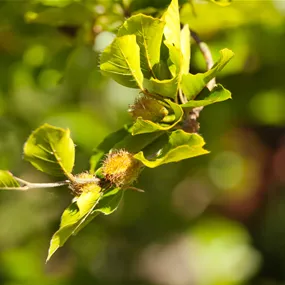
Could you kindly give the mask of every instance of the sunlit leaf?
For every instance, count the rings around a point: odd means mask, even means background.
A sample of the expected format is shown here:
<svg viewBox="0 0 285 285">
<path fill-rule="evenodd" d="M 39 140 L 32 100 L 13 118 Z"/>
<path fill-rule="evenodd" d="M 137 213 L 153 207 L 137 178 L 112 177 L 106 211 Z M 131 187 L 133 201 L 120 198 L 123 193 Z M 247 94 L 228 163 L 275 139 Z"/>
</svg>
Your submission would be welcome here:
<svg viewBox="0 0 285 285">
<path fill-rule="evenodd" d="M 184 25 L 181 31 L 181 49 L 183 57 L 181 70 L 183 74 L 188 74 L 190 66 L 191 49 L 190 40 L 190 32 L 188 24 L 187 24 L 185 25 Z"/>
<path fill-rule="evenodd" d="M 165 21 L 164 33 L 166 40 L 168 43 L 173 45 L 178 48 L 180 48 L 180 22 L 179 9 L 178 0 L 172 0 L 172 1 L 165 12 L 162 17 L 162 20 Z"/>
<path fill-rule="evenodd" d="M 181 85 L 183 92 L 186 96 L 188 100 L 194 99 L 204 88 L 210 80 L 217 76 L 217 75 L 224 67 L 230 60 L 234 55 L 234 54 L 231 50 L 227 49 L 224 49 L 220 51 L 220 58 L 211 69 L 204 73 L 199 73 L 194 75 L 190 73 L 182 76 L 182 80 Z"/>
<path fill-rule="evenodd" d="M 172 77 L 176 77 L 174 76 L 180 75 L 181 68 L 183 63 L 183 59 L 182 54 L 180 49 L 170 44 L 165 41 L 164 43 L 168 49 L 169 50 L 169 54 L 168 63 L 169 69 L 172 75 Z"/>
<path fill-rule="evenodd" d="M 218 85 L 214 87 L 212 91 L 210 91 L 207 87 L 197 96 L 195 100 L 191 100 L 186 103 L 182 105 L 179 105 L 183 108 L 191 108 L 205 106 L 218 102 L 224 101 L 231 98 L 231 92 L 223 87 L 222 85 L 218 84 Z"/>
<path fill-rule="evenodd" d="M 95 206 L 98 202 L 101 196 L 100 187 L 94 184 L 92 191 L 84 192 L 63 212 L 61 219 L 60 228 L 53 236 L 50 243 L 47 260 L 48 261 L 58 248 L 64 245 L 64 244 L 72 234 L 82 219 L 87 215 L 91 213 Z"/>
<path fill-rule="evenodd" d="M 73 168 L 75 157 L 75 149 L 74 144 L 70 136 L 70 132 L 71 131 L 45 124 L 34 131 L 30 136 L 24 146 L 24 158 L 30 162 L 34 167 L 43 172 L 56 176 L 66 175 L 68 178 Z"/>
<path fill-rule="evenodd" d="M 74 230 L 73 235 L 75 235 L 82 229 L 98 215 L 101 213 L 105 215 L 109 215 L 116 211 L 123 197 L 124 193 L 124 191 L 120 188 L 116 188 L 110 190 L 104 194 L 98 203 L 93 210 L 89 216 Z"/>
<path fill-rule="evenodd" d="M 6 190 L 13 188 L 17 188 L 21 187 L 19 183 L 18 182 L 9 171 L 0 170 L 0 189 L 8 189 Z"/>
<path fill-rule="evenodd" d="M 183 115 L 183 111 L 179 105 L 174 103 L 170 100 L 166 100 L 166 102 L 170 105 L 171 109 L 171 113 L 164 118 L 165 119 L 160 122 L 156 123 L 149 120 L 143 120 L 141 117 L 137 118 L 137 119 L 132 128 L 132 134 L 135 135 L 145 133 L 150 133 L 160 131 L 164 131 L 168 130 L 172 128 L 178 123 L 181 121 Z M 168 117 L 173 118 L 171 122 L 167 123 L 166 120 Z"/>
<path fill-rule="evenodd" d="M 227 6 L 231 4 L 232 0 L 207 0 L 211 2 L 212 2 L 221 6 Z"/>
<path fill-rule="evenodd" d="M 145 77 L 150 78 L 151 76 L 155 77 L 153 70 L 153 66 L 159 62 L 160 58 L 160 47 L 162 39 L 164 24 L 165 24 L 162 20 L 141 14 L 133 16 L 126 20 L 119 30 L 117 36 L 132 35 L 132 34 L 136 35 L 136 39 L 137 43 L 140 48 L 140 60 L 142 72 L 144 73 Z"/>
<path fill-rule="evenodd" d="M 136 35 L 127 35 L 121 37 L 115 38 L 113 42 L 104 50 L 101 56 L 101 62 L 100 67 L 104 74 L 111 76 L 114 80 L 123 85 L 127 87 L 134 88 L 138 88 L 143 89 L 142 85 L 143 81 L 143 75 L 140 66 L 140 50 L 138 45 L 136 41 Z"/>
<path fill-rule="evenodd" d="M 205 143 L 202 137 L 197 134 L 190 134 L 185 132 L 181 130 L 178 130 L 171 133 L 168 137 L 168 141 L 159 148 L 157 148 L 156 155 L 155 159 L 149 159 L 145 157 L 142 151 L 136 154 L 134 157 L 142 162 L 146 167 L 154 168 L 163 164 L 174 162 L 176 162 L 193 157 L 209 153 L 203 147 Z"/>
<path fill-rule="evenodd" d="M 176 76 L 172 79 L 160 80 L 152 78 L 149 81 L 148 79 L 144 79 L 144 83 L 143 83 L 145 88 L 149 93 L 154 94 L 160 95 L 168 98 L 175 99 L 177 95 L 178 86 L 179 82 L 179 78 L 180 77 Z"/>
</svg>

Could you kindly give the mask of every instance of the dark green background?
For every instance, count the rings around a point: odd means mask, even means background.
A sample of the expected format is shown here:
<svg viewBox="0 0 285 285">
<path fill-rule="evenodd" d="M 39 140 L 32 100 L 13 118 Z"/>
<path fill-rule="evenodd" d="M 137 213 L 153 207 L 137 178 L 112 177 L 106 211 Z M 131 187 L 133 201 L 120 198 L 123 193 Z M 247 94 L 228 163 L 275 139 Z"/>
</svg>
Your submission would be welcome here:
<svg viewBox="0 0 285 285">
<path fill-rule="evenodd" d="M 67 188 L 34 190 L 27 192 L 0 192 L 0 285 L 71 284 L 130 285 L 222 285 L 243 284 L 280 285 L 285 283 L 285 71 L 285 6 L 283 1 L 236 1 L 226 8 L 208 2 L 181 1 L 181 20 L 191 26 L 210 47 L 216 60 L 219 50 L 225 47 L 232 49 L 236 55 L 217 80 L 232 92 L 233 100 L 206 107 L 201 114 L 201 133 L 211 154 L 144 171 L 136 186 L 146 190 L 144 194 L 128 191 L 118 211 L 110 217 L 100 216 L 56 253 L 46 266 L 45 261 L 50 238 L 58 226 L 61 213 L 73 197 Z M 105 136 L 131 120 L 126 110 L 139 92 L 122 87 L 100 75 L 97 64 L 100 52 L 112 39 L 112 34 L 127 16 L 141 9 L 144 13 L 159 14 L 170 1 L 124 1 L 124 10 L 120 1 L 64 0 L 1 0 L 0 5 L 0 169 L 9 169 L 16 175 L 33 182 L 50 182 L 51 178 L 37 171 L 22 159 L 22 146 L 31 131 L 46 122 L 71 129 L 72 138 L 76 144 L 76 162 L 75 173 L 88 169 L 92 150 Z M 192 50 L 192 72 L 202 71 L 205 67 L 202 56 L 193 43 Z"/>
</svg>

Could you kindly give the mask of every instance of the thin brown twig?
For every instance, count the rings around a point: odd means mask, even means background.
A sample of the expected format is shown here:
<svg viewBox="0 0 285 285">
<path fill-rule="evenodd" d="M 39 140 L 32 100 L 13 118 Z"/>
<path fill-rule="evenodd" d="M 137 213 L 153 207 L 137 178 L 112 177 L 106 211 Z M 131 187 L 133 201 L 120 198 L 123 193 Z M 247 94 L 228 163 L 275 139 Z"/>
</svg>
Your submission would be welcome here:
<svg viewBox="0 0 285 285">
<path fill-rule="evenodd" d="M 204 58 L 206 65 L 207 70 L 210 70 L 214 64 L 213 58 L 210 50 L 207 44 L 203 42 L 195 31 L 191 30 L 190 29 L 191 35 L 191 37 L 194 39 L 198 46 Z M 203 109 L 203 107 L 196 107 L 198 108 L 193 108 L 188 115 L 187 120 L 185 123 L 185 129 L 190 132 L 198 132 L 200 126 L 197 120 L 200 114 L 200 113 Z M 216 81 L 214 77 L 207 85 L 207 89 L 211 90 L 215 87 L 216 83 Z"/>
</svg>

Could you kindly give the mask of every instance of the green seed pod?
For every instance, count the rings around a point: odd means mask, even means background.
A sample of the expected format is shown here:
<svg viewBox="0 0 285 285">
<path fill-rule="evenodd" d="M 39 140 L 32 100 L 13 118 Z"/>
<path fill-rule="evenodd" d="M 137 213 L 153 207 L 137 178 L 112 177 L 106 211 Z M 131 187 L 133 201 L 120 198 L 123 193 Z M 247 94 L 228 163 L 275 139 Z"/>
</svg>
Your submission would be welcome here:
<svg viewBox="0 0 285 285">
<path fill-rule="evenodd" d="M 139 117 L 142 117 L 142 119 L 147 120 L 153 121 L 154 122 L 158 122 L 162 120 L 167 114 L 168 116 L 168 111 L 159 101 L 148 96 L 142 96 L 136 99 L 134 104 L 129 106 L 129 112 L 135 120 Z"/>
<path fill-rule="evenodd" d="M 119 187 L 131 185 L 137 178 L 142 168 L 142 164 L 134 158 L 132 154 L 127 151 L 123 150 L 119 150 L 113 152 L 108 155 L 103 163 L 102 172 L 107 180 Z"/>
</svg>

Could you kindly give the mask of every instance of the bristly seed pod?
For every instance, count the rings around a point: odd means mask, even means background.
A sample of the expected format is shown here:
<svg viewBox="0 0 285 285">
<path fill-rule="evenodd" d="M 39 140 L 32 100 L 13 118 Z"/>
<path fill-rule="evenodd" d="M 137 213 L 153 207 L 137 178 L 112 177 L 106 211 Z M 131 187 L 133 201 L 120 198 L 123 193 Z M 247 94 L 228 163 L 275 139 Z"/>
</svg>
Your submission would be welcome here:
<svg viewBox="0 0 285 285">
<path fill-rule="evenodd" d="M 93 174 L 91 174 L 88 172 L 84 172 L 75 176 L 75 182 L 71 182 L 69 186 L 74 194 L 77 196 L 84 192 L 100 192 L 101 188 L 98 184 L 99 180 L 100 179 L 96 179 Z"/>
<path fill-rule="evenodd" d="M 134 119 L 138 119 L 136 118 L 141 117 L 143 118 L 141 119 L 148 120 L 155 122 L 158 122 L 162 120 L 167 114 L 168 116 L 168 110 L 157 100 L 148 96 L 144 95 L 144 96 L 139 97 L 135 100 L 134 104 L 129 106 L 129 110 L 128 110 Z"/>
<path fill-rule="evenodd" d="M 121 187 L 128 186 L 135 182 L 142 168 L 141 162 L 135 159 L 132 154 L 125 150 L 119 150 L 108 154 L 103 164 L 102 168 L 102 172 L 106 179 L 117 186 L 117 187 Z"/>
</svg>

